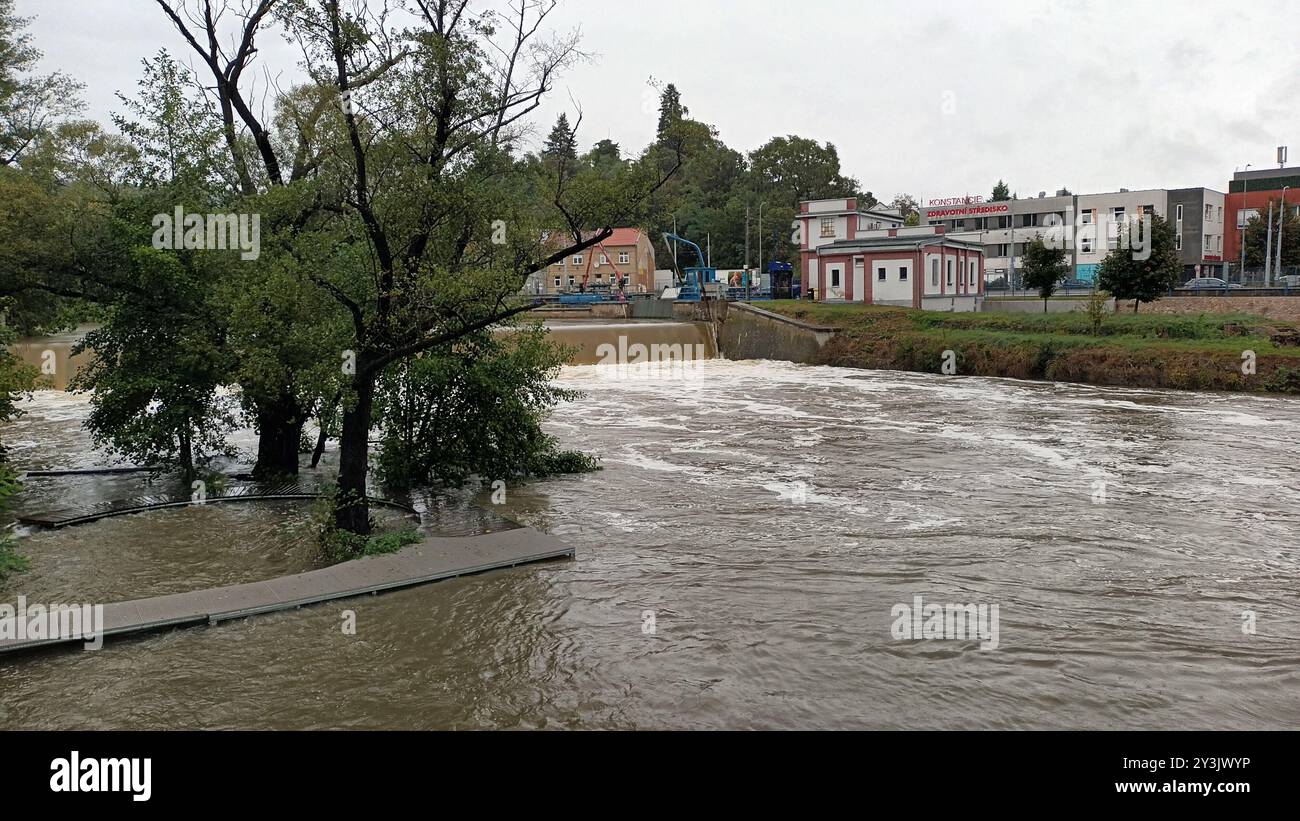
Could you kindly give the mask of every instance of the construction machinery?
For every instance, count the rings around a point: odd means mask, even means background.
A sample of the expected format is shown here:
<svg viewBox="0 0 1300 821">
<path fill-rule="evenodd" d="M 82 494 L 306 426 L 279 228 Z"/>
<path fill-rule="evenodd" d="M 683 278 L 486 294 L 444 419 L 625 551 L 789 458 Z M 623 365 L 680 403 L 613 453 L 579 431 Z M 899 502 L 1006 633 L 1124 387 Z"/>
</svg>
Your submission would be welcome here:
<svg viewBox="0 0 1300 821">
<path fill-rule="evenodd" d="M 695 251 L 699 262 L 699 266 L 685 267 L 679 272 L 675 270 L 677 292 L 676 299 L 680 301 L 697 302 L 701 300 L 706 286 L 717 281 L 717 269 L 708 265 L 702 250 L 696 243 L 672 233 L 663 233 L 666 244 L 675 241 L 686 244 Z M 674 257 L 674 267 L 676 262 Z"/>
</svg>

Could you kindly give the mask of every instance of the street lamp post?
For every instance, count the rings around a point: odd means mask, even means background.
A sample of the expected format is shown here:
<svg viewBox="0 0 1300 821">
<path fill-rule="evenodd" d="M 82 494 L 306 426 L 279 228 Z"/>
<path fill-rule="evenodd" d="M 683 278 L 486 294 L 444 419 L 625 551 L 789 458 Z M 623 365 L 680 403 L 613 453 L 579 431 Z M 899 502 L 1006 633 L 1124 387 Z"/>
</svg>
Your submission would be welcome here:
<svg viewBox="0 0 1300 821">
<path fill-rule="evenodd" d="M 761 276 L 763 253 L 762 213 L 766 202 L 760 202 L 758 213 L 757 254 L 758 252 L 758 276 Z M 746 276 L 746 295 L 747 301 L 750 297 L 750 286 L 752 277 Z"/>
<path fill-rule="evenodd" d="M 1271 201 L 1267 202 L 1268 216 L 1268 226 L 1266 238 L 1264 275 L 1264 287 L 1269 287 L 1271 280 L 1271 267 L 1273 258 L 1272 251 L 1272 216 Z"/>
<path fill-rule="evenodd" d="M 1283 228 L 1285 209 L 1285 195 L 1290 186 L 1284 186 L 1281 191 L 1281 199 L 1279 211 L 1278 222 L 1277 251 L 1277 263 L 1275 267 L 1275 272 L 1278 277 L 1283 276 L 1282 260 L 1283 262 L 1282 250 Z"/>
<path fill-rule="evenodd" d="M 1244 283 L 1245 259 L 1245 244 L 1246 238 L 1244 214 L 1247 204 L 1246 199 L 1246 195 L 1248 191 L 1248 173 L 1251 164 L 1247 163 L 1243 175 L 1243 198 L 1241 206 L 1238 211 L 1239 230 L 1241 234 L 1240 240 L 1241 250 L 1241 260 L 1239 272 L 1239 277 Z"/>
</svg>

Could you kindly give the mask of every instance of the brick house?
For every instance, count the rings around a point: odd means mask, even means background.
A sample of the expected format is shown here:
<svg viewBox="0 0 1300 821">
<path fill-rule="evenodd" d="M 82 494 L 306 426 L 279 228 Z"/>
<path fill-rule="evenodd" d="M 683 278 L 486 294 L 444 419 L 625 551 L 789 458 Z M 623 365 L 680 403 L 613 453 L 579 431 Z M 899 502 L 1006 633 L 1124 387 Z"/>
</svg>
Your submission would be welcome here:
<svg viewBox="0 0 1300 821">
<path fill-rule="evenodd" d="M 621 275 L 627 279 L 626 290 L 630 293 L 652 293 L 655 267 L 654 245 L 644 231 L 636 228 L 616 228 L 611 236 L 601 243 L 571 255 L 535 275 L 535 293 L 553 294 L 577 291 L 586 276 L 587 287 L 610 286 Z"/>
</svg>

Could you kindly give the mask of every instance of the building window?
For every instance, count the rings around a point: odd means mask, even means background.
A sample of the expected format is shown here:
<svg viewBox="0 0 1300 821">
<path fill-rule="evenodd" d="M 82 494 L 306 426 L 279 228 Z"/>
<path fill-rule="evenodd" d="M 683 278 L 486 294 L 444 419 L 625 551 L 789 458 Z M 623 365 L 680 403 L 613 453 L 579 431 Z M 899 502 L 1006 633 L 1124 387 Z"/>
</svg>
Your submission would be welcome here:
<svg viewBox="0 0 1300 821">
<path fill-rule="evenodd" d="M 561 287 L 561 277 L 557 276 L 554 279 L 554 287 L 558 289 Z"/>
<path fill-rule="evenodd" d="M 831 268 L 831 287 L 840 287 L 840 282 L 841 272 L 839 268 Z"/>
<path fill-rule="evenodd" d="M 572 258 L 572 264 L 577 265 L 581 265 L 584 259 L 583 255 L 574 255 Z"/>
<path fill-rule="evenodd" d="M 884 267 L 879 267 L 877 273 L 878 281 L 886 281 L 887 277 L 887 269 Z"/>
<path fill-rule="evenodd" d="M 899 281 L 908 281 L 909 270 L 907 265 L 901 265 L 899 272 Z"/>
<path fill-rule="evenodd" d="M 1223 219 L 1223 208 L 1218 206 L 1217 213 L 1217 221 L 1222 223 Z"/>
<path fill-rule="evenodd" d="M 823 238 L 833 238 L 835 235 L 835 229 L 834 218 L 827 217 L 820 220 L 820 236 Z"/>
<path fill-rule="evenodd" d="M 621 251 L 623 252 L 619 252 L 619 264 L 628 264 L 630 260 L 629 253 L 625 251 Z"/>
<path fill-rule="evenodd" d="M 954 283 L 954 261 L 950 259 L 947 262 L 947 285 L 951 287 Z"/>
<path fill-rule="evenodd" d="M 1085 209 L 1081 211 L 1081 221 L 1083 225 L 1089 225 L 1093 223 L 1093 211 L 1090 209 Z"/>
<path fill-rule="evenodd" d="M 1092 253 L 1093 249 L 1093 238 L 1089 236 L 1082 236 L 1079 238 L 1080 246 L 1080 251 L 1083 253 Z"/>
<path fill-rule="evenodd" d="M 972 259 L 969 263 L 969 285 L 973 286 L 976 284 L 976 280 L 978 269 L 978 262 Z"/>
<path fill-rule="evenodd" d="M 1214 206 L 1210 204 L 1205 204 L 1205 216 L 1204 218 L 1206 222 L 1213 220 L 1213 212 Z"/>
<path fill-rule="evenodd" d="M 598 265 L 608 265 L 608 256 L 602 253 L 599 257 Z"/>
<path fill-rule="evenodd" d="M 1034 214 L 1023 214 L 1021 220 L 1021 227 L 1033 227 L 1036 223 Z"/>
<path fill-rule="evenodd" d="M 1175 246 L 1176 250 L 1181 251 L 1182 249 L 1182 233 L 1180 229 L 1175 236 Z M 1208 237 L 1207 240 L 1208 243 Z"/>
<path fill-rule="evenodd" d="M 572 287 L 575 283 L 575 277 L 572 275 L 568 275 L 567 282 L 568 286 Z"/>
<path fill-rule="evenodd" d="M 931 285 L 935 286 L 939 286 L 939 262 L 938 258 L 931 258 Z"/>
<path fill-rule="evenodd" d="M 1181 222 L 1183 218 L 1183 204 L 1177 204 L 1175 211 L 1175 217 L 1177 222 Z"/>
</svg>

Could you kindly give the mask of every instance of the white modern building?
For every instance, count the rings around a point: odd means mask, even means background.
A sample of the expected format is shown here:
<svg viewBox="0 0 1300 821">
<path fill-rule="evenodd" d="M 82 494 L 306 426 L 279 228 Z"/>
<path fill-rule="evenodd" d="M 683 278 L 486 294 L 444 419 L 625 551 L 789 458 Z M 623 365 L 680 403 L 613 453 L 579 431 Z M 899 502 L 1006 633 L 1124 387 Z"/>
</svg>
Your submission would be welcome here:
<svg viewBox="0 0 1300 821">
<path fill-rule="evenodd" d="M 1077 226 L 1075 237 L 1075 275 L 1077 279 L 1088 281 L 1095 279 L 1097 267 L 1109 252 L 1119 245 L 1121 232 L 1131 219 L 1153 213 L 1168 218 L 1168 191 L 1164 189 L 1149 189 L 1134 191 L 1122 189 L 1114 192 L 1076 196 Z"/>
</svg>

